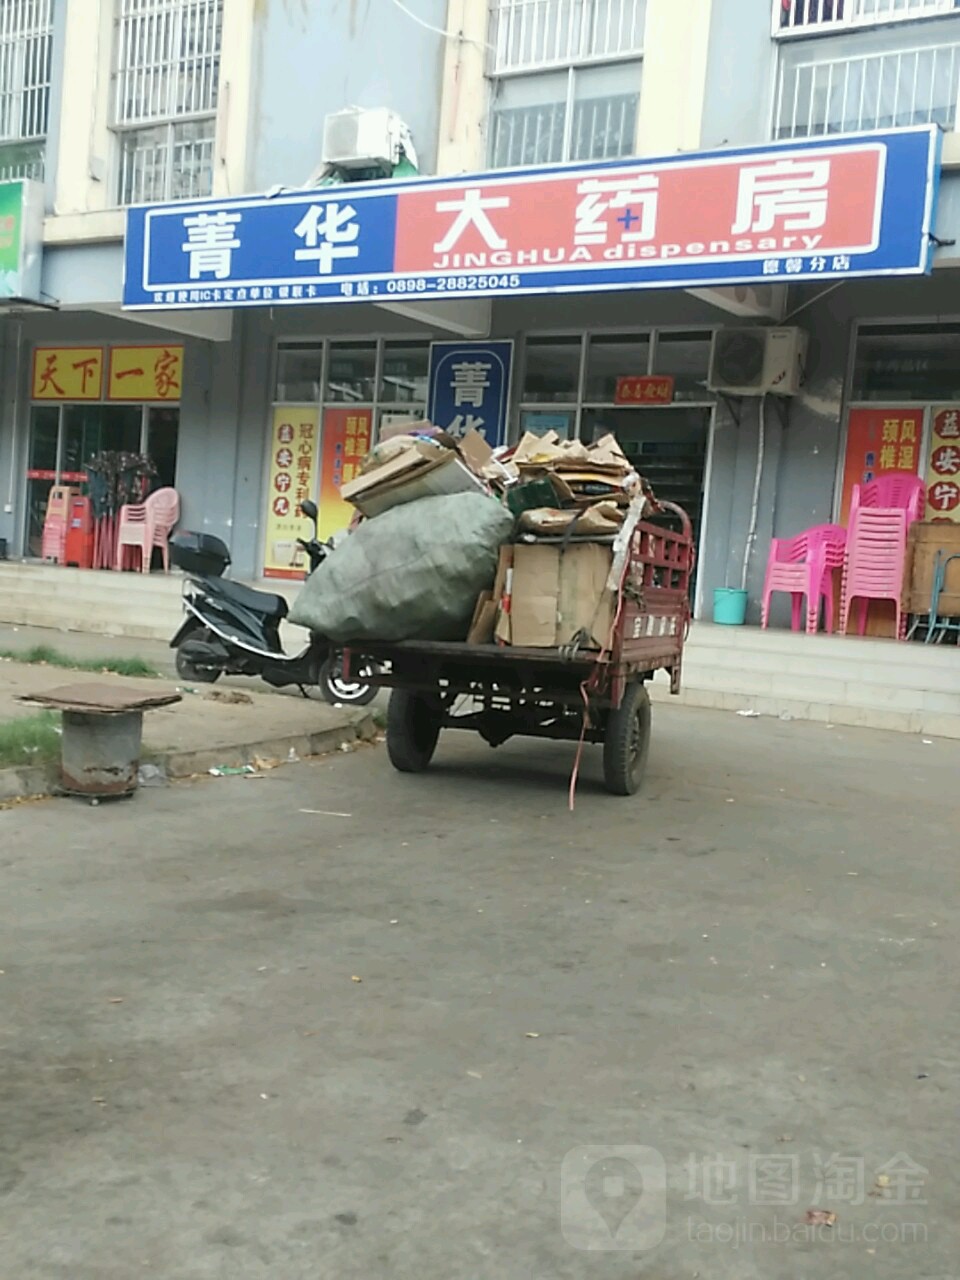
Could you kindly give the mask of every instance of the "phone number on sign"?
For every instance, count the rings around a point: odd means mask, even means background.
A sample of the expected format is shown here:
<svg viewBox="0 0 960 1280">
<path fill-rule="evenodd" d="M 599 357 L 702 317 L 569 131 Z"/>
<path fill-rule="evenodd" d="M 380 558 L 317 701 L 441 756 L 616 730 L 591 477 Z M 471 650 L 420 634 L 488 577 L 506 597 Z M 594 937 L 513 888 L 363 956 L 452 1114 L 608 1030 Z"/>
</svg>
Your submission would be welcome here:
<svg viewBox="0 0 960 1280">
<path fill-rule="evenodd" d="M 520 284 L 520 276 L 516 274 L 482 274 L 438 277 L 400 277 L 388 279 L 386 283 L 387 293 L 414 293 L 450 291 L 460 292 L 481 289 L 485 290 L 518 288 Z"/>
</svg>

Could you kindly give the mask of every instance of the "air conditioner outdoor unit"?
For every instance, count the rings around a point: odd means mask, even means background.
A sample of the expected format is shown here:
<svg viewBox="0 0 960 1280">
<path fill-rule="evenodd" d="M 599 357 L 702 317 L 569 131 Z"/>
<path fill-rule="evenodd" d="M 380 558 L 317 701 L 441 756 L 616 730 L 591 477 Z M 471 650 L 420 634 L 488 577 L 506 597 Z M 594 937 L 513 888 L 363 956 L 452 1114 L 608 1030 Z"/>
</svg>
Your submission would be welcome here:
<svg viewBox="0 0 960 1280">
<path fill-rule="evenodd" d="M 323 162 L 341 169 L 383 167 L 387 172 L 398 160 L 400 120 L 394 113 L 385 108 L 372 109 L 348 108 L 325 116 L 323 128 Z"/>
<path fill-rule="evenodd" d="M 808 339 L 807 332 L 796 327 L 776 328 L 722 328 L 715 333 L 712 348 L 708 386 L 712 390 L 740 396 L 758 396 L 769 393 L 786 396 L 796 396 L 802 388 Z"/>
</svg>

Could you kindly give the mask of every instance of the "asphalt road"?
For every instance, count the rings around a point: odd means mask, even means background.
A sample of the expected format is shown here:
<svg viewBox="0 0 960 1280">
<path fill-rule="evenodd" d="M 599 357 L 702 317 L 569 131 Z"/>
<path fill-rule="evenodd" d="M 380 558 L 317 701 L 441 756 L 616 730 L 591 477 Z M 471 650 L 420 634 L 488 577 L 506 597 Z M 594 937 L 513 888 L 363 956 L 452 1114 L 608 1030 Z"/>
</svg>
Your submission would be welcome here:
<svg viewBox="0 0 960 1280">
<path fill-rule="evenodd" d="M 565 809 L 570 748 L 516 740 L 494 754 L 476 739 L 445 735 L 433 770 L 420 778 L 393 774 L 382 749 L 370 748 L 276 771 L 263 780 L 222 779 L 141 792 L 134 800 L 96 808 L 55 800 L 0 812 L 2 1048 L 0 1083 L 0 1275 L 6 1280 L 254 1280 L 537 1280 L 587 1277 L 734 1280 L 898 1280 L 960 1276 L 960 1182 L 956 1150 L 958 744 L 658 706 L 647 790 L 633 801 L 602 792 L 598 751 L 588 750 L 574 815 Z M 809 1208 L 838 1215 L 832 1226 L 807 1223 Z"/>
</svg>

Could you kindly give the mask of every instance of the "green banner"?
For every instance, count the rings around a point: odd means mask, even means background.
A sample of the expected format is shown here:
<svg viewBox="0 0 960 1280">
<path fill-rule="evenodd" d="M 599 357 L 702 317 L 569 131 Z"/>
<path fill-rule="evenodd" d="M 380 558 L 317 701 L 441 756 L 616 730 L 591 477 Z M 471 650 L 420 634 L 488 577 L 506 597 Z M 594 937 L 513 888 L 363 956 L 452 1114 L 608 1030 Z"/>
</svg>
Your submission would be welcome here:
<svg viewBox="0 0 960 1280">
<path fill-rule="evenodd" d="M 0 298 L 12 298 L 38 300 L 40 296 L 40 275 L 42 244 L 43 186 L 33 180 L 24 180 L 0 183 Z"/>
</svg>

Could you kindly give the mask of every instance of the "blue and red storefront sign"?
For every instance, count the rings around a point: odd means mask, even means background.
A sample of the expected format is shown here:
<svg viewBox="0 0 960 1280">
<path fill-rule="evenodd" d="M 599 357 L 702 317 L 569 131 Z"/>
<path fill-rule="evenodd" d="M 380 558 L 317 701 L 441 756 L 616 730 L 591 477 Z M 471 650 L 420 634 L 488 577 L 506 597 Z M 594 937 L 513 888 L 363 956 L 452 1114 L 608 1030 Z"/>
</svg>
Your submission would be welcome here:
<svg viewBox="0 0 960 1280">
<path fill-rule="evenodd" d="M 488 172 L 477 176 L 338 186 L 266 197 L 134 207 L 128 210 L 123 304 L 126 309 L 230 308 L 331 302 L 490 296 L 921 274 L 930 269 L 932 223 L 939 172 L 939 132 L 923 127 L 675 157 Z"/>
</svg>

